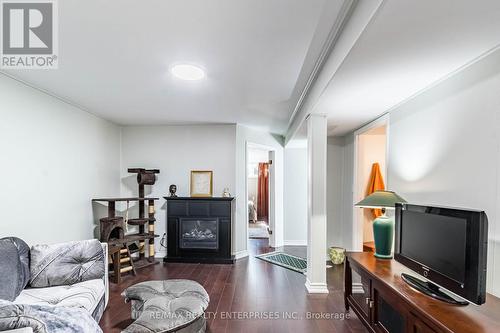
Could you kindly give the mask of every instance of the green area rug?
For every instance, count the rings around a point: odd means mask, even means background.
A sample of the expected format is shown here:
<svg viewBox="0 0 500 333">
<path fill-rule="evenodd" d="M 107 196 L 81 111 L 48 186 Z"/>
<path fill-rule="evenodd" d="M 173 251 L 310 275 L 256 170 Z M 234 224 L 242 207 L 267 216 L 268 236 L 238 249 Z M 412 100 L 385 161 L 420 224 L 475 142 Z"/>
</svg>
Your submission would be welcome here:
<svg viewBox="0 0 500 333">
<path fill-rule="evenodd" d="M 273 264 L 278 265 L 283 267 L 300 273 L 305 274 L 307 266 L 307 262 L 306 259 L 292 255 L 282 252 L 272 252 L 256 256 L 256 258 L 266 261 Z"/>
</svg>

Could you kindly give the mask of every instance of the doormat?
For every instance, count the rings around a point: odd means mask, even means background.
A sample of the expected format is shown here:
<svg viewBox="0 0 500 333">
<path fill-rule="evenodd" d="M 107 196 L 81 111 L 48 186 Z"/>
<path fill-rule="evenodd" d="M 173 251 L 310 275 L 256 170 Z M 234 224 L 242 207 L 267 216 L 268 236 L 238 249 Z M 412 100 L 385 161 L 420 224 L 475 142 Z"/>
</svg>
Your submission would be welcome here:
<svg viewBox="0 0 500 333">
<path fill-rule="evenodd" d="M 292 255 L 282 252 L 273 252 L 255 256 L 259 259 L 300 273 L 305 274 L 307 266 L 307 262 L 306 259 Z"/>
</svg>

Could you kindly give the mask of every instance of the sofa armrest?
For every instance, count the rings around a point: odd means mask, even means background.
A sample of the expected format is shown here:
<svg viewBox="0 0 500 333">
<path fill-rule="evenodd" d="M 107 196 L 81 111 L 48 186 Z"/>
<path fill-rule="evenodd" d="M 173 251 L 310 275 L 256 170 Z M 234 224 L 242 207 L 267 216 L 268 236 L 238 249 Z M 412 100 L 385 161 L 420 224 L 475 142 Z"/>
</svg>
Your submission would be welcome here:
<svg viewBox="0 0 500 333">
<path fill-rule="evenodd" d="M 108 278 L 109 272 L 109 263 L 108 244 L 106 243 L 101 243 L 103 249 L 104 257 L 104 263 L 105 269 L 104 273 L 103 280 L 105 287 L 105 306 L 106 308 L 108 303 L 109 297 L 109 276 Z"/>
</svg>

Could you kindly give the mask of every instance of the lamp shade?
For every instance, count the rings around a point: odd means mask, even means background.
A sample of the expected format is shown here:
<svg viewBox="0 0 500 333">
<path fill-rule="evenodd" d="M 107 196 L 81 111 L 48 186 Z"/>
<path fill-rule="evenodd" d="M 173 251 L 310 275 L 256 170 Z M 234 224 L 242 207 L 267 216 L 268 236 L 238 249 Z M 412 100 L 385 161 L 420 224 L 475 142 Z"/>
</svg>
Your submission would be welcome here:
<svg viewBox="0 0 500 333">
<path fill-rule="evenodd" d="M 390 191 L 376 191 L 363 199 L 355 205 L 356 207 L 369 208 L 394 208 L 396 203 L 404 203 L 408 202 L 394 192 Z"/>
</svg>

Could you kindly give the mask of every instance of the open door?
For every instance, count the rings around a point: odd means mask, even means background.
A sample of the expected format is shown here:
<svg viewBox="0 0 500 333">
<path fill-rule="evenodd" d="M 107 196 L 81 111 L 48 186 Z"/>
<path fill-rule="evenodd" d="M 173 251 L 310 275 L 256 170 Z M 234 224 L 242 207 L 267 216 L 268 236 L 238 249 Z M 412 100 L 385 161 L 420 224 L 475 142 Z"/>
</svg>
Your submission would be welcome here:
<svg viewBox="0 0 500 333">
<path fill-rule="evenodd" d="M 355 152 L 354 175 L 353 208 L 354 209 L 353 234 L 353 243 L 352 249 L 355 251 L 363 251 L 374 252 L 373 227 L 373 221 L 377 216 L 378 211 L 370 209 L 363 209 L 354 207 L 354 204 L 360 201 L 375 190 L 380 190 L 387 189 L 387 161 L 389 120 L 386 115 L 362 128 L 355 132 Z"/>
<path fill-rule="evenodd" d="M 272 231 L 274 219 L 274 171 L 273 164 L 274 152 L 268 148 L 263 146 L 249 143 L 247 146 L 247 176 L 248 228 L 248 239 L 257 239 L 267 243 L 271 247 L 274 243 L 272 237 Z"/>
</svg>

